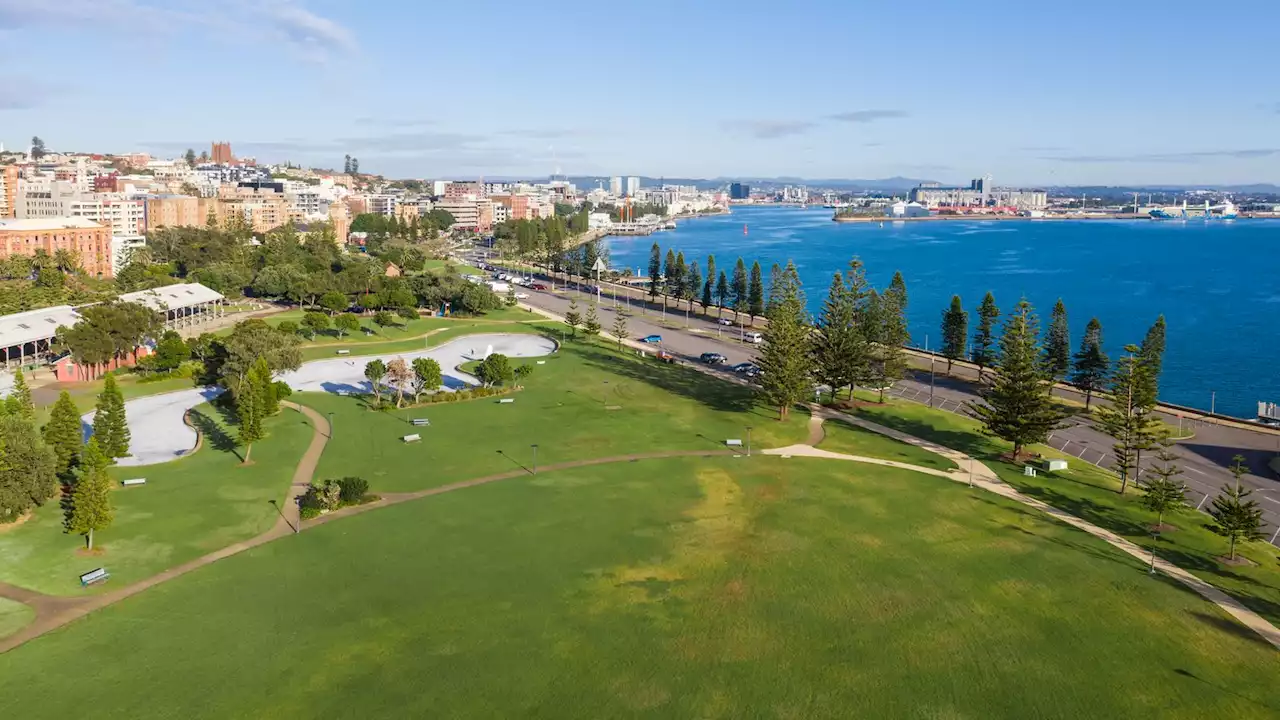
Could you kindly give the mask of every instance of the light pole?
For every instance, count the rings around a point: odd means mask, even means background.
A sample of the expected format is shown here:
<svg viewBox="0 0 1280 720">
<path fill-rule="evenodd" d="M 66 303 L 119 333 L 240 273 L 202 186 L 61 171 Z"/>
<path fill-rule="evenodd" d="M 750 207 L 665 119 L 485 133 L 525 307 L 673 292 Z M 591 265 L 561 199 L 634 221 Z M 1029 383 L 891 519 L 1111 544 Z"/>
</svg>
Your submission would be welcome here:
<svg viewBox="0 0 1280 720">
<path fill-rule="evenodd" d="M 532 474 L 537 475 L 537 456 L 538 444 L 531 444 L 532 454 Z"/>
<path fill-rule="evenodd" d="M 1149 575 L 1155 575 L 1156 571 L 1155 567 L 1156 553 L 1156 544 L 1158 541 L 1159 533 L 1158 529 L 1152 531 L 1153 544 L 1152 546 L 1149 570 Z"/>
<path fill-rule="evenodd" d="M 973 476 L 973 459 L 971 456 L 969 459 L 969 474 L 968 472 L 969 487 L 972 488 L 974 487 Z"/>
<path fill-rule="evenodd" d="M 1211 391 L 1211 409 L 1210 414 L 1212 415 L 1216 414 L 1215 409 L 1216 411 L 1216 391 Z"/>
<path fill-rule="evenodd" d="M 751 438 L 752 426 L 746 426 L 747 436 L 747 456 L 750 457 L 751 455 Z"/>
<path fill-rule="evenodd" d="M 334 412 L 328 412 L 329 428 L 329 437 L 332 439 L 333 435 L 334 421 L 333 423 L 334 416 Z"/>
<path fill-rule="evenodd" d="M 928 407 L 933 408 L 935 377 L 935 370 L 934 355 L 929 352 L 928 341 L 928 334 L 925 337 L 925 351 L 929 354 L 930 362 L 930 390 Z"/>
</svg>

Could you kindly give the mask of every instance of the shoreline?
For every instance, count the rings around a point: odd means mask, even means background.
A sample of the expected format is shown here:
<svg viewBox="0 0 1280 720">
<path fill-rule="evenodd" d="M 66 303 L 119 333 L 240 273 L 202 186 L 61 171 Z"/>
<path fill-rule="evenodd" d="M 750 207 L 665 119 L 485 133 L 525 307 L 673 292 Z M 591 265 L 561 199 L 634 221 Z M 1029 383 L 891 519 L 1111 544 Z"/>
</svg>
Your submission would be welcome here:
<svg viewBox="0 0 1280 720">
<path fill-rule="evenodd" d="M 1002 215 L 934 215 L 918 217 L 862 216 L 847 217 L 833 216 L 832 222 L 842 223 L 927 222 L 962 221 L 1029 221 L 1033 222 L 1046 221 L 1056 222 L 1069 221 L 1113 221 L 1118 220 L 1160 222 L 1168 222 L 1205 220 L 1198 218 L 1159 220 L 1146 215 L 1137 215 L 1130 213 L 1123 214 L 1063 216 L 1059 215 L 1037 217 Z M 1280 218 L 1260 217 L 1243 215 L 1228 221 L 1214 220 L 1205 222 L 1233 222 L 1239 220 L 1264 220 Z"/>
</svg>

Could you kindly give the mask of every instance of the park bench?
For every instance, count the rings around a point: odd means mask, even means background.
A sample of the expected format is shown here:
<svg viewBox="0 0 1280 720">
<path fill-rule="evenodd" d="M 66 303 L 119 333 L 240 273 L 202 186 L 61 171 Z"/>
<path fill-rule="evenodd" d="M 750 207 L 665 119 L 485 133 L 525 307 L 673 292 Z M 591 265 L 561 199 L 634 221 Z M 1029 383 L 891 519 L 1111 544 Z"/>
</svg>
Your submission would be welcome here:
<svg viewBox="0 0 1280 720">
<path fill-rule="evenodd" d="M 146 485 L 146 478 L 134 478 L 130 479 L 126 479 L 121 481 L 121 485 L 125 487 L 142 485 Z"/>
<path fill-rule="evenodd" d="M 341 349 L 336 351 L 336 354 L 340 356 L 345 355 L 350 355 L 351 350 L 347 349 Z"/>
<path fill-rule="evenodd" d="M 505 404 L 514 403 L 514 399 L 500 399 L 498 404 Z"/>
<path fill-rule="evenodd" d="M 725 439 L 725 446 L 738 447 L 742 447 L 743 443 L 741 439 Z"/>
<path fill-rule="evenodd" d="M 93 584 L 106 581 L 110 577 L 105 568 L 101 567 L 80 575 L 80 580 L 83 588 Z"/>
<path fill-rule="evenodd" d="M 430 426 L 430 421 L 426 418 L 417 418 L 412 420 L 412 424 L 415 426 Z"/>
<path fill-rule="evenodd" d="M 421 436 L 418 434 L 411 434 L 409 435 L 403 436 L 402 440 L 406 443 L 410 443 L 417 442 L 421 440 Z"/>
</svg>

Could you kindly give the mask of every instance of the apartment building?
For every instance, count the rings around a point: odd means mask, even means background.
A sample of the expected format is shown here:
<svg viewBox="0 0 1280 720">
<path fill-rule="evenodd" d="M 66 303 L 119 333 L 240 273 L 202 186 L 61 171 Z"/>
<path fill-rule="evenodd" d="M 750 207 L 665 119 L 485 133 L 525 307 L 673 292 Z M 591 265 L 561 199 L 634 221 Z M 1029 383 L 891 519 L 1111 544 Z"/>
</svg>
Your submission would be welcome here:
<svg viewBox="0 0 1280 720">
<path fill-rule="evenodd" d="M 16 209 L 16 195 L 19 182 L 18 167 L 14 165 L 0 166 L 0 219 L 15 217 Z"/>
<path fill-rule="evenodd" d="M 23 182 L 17 191 L 15 219 L 84 218 L 109 227 L 113 235 L 131 237 L 142 235 L 146 230 L 146 208 L 142 200 L 128 199 L 118 193 L 97 193 L 84 191 L 73 181 L 44 179 L 31 182 Z"/>
<path fill-rule="evenodd" d="M 454 228 L 475 230 L 483 233 L 491 231 L 494 220 L 494 204 L 488 200 L 448 199 L 443 199 L 435 204 L 435 208 L 447 211 L 452 215 L 455 221 Z"/>
<path fill-rule="evenodd" d="M 198 198 L 192 196 L 171 194 L 143 196 L 146 213 L 146 231 L 164 227 L 205 226 L 208 217 L 202 215 Z"/>
<path fill-rule="evenodd" d="M 59 218 L 16 219 L 0 219 L 0 259 L 15 255 L 33 256 L 39 249 L 52 256 L 59 250 L 68 250 L 76 253 L 86 274 L 97 277 L 113 277 L 112 232 L 107 226 L 83 218 L 63 217 Z"/>
</svg>

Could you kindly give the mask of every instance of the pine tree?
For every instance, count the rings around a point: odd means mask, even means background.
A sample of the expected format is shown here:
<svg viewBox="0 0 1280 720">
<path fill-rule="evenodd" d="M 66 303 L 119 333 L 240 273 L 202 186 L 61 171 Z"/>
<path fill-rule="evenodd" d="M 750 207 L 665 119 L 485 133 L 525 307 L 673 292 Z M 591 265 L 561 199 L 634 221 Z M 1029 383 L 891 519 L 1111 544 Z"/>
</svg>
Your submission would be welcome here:
<svg viewBox="0 0 1280 720">
<path fill-rule="evenodd" d="M 1047 330 L 1044 346 L 1042 361 L 1046 375 L 1053 380 L 1061 380 L 1069 374 L 1071 357 L 1069 341 L 1069 328 L 1065 306 L 1060 297 L 1054 305 L 1049 326 Z"/>
<path fill-rule="evenodd" d="M 612 328 L 612 333 L 617 340 L 619 353 L 621 351 L 622 345 L 629 337 L 629 333 L 626 316 L 620 312 L 616 312 L 615 319 Z"/>
<path fill-rule="evenodd" d="M 47 445 L 53 449 L 56 459 L 55 469 L 58 475 L 67 485 L 74 478 L 71 474 L 78 462 L 82 444 L 82 427 L 78 410 L 67 391 L 63 390 L 52 408 L 50 418 L 44 429 L 44 438 Z"/>
<path fill-rule="evenodd" d="M 661 249 L 658 243 L 654 242 L 651 247 L 648 267 L 649 285 L 649 296 L 651 302 L 656 302 L 656 299 L 661 289 L 662 263 Z"/>
<path fill-rule="evenodd" d="M 704 292 L 704 284 L 700 267 L 695 259 L 687 266 L 684 278 L 684 296 L 688 301 L 690 311 L 694 302 L 700 299 Z M 703 309 L 704 313 L 706 309 L 704 305 Z"/>
<path fill-rule="evenodd" d="M 761 268 L 758 261 L 753 263 L 750 273 L 748 296 L 748 312 L 753 326 L 755 317 L 764 315 L 765 310 L 764 291 Z"/>
<path fill-rule="evenodd" d="M 8 414 L 23 418 L 29 421 L 34 421 L 35 411 L 30 390 L 20 367 L 14 372 L 14 386 L 5 402 Z"/>
<path fill-rule="evenodd" d="M 745 264 L 739 257 L 734 270 L 731 289 L 732 293 L 732 308 L 735 313 L 735 320 L 742 314 L 747 311 L 749 298 L 747 272 Z"/>
<path fill-rule="evenodd" d="M 902 304 L 905 300 L 905 287 L 895 289 L 891 285 L 883 295 L 878 295 L 872 318 L 878 325 L 875 343 L 871 345 L 872 367 L 876 374 L 877 386 L 879 390 L 879 401 L 883 404 L 887 388 L 904 377 L 907 367 L 905 345 L 911 341 L 906 324 L 904 308 Z"/>
<path fill-rule="evenodd" d="M 25 419 L 19 415 L 5 415 L 0 418 L 0 525 L 14 521 L 33 508 L 42 505 L 55 494 L 58 483 L 56 469 L 57 461 L 54 451 L 44 442 L 33 421 Z"/>
<path fill-rule="evenodd" d="M 1214 521 L 1207 527 L 1214 533 L 1230 539 L 1230 561 L 1236 560 L 1237 543 L 1241 541 L 1253 541 L 1261 539 L 1262 511 L 1257 501 L 1248 499 L 1252 491 L 1238 485 L 1224 487 L 1222 493 L 1215 497 L 1208 512 Z"/>
<path fill-rule="evenodd" d="M 999 362 L 992 383 L 981 390 L 982 401 L 969 403 L 970 408 L 983 425 L 984 432 L 1012 443 L 1015 462 L 1026 445 L 1045 441 L 1050 433 L 1058 427 L 1064 416 L 1052 400 L 1050 384 L 1046 382 L 1039 366 L 1038 323 L 1029 303 L 1023 299 L 1005 322 L 1000 342 Z"/>
<path fill-rule="evenodd" d="M 730 296 L 730 291 L 727 277 L 725 271 L 721 270 L 718 275 L 715 290 L 716 303 L 718 308 L 718 313 L 717 317 L 721 318 L 729 300 Z"/>
<path fill-rule="evenodd" d="M 1104 388 L 1110 363 L 1108 356 L 1102 351 L 1102 328 L 1099 320 L 1095 316 L 1088 324 L 1079 350 L 1074 357 L 1074 371 L 1071 377 L 1071 383 L 1086 394 L 1086 412 L 1090 409 L 1092 397 Z"/>
<path fill-rule="evenodd" d="M 673 249 L 668 249 L 665 260 L 663 278 L 663 310 L 667 309 L 668 299 L 673 290 L 678 289 L 680 278 L 679 270 L 676 266 L 676 255 Z"/>
<path fill-rule="evenodd" d="M 239 441 L 247 448 L 241 464 L 249 464 L 252 447 L 253 443 L 263 438 L 262 420 L 263 414 L 263 394 L 257 370 L 256 366 L 250 370 L 236 398 L 236 406 L 239 423 Z"/>
<path fill-rule="evenodd" d="M 993 365 L 996 358 L 995 324 L 1000 314 L 992 294 L 987 292 L 978 311 L 978 326 L 971 345 L 971 359 L 979 368 L 979 382 L 984 379 L 983 369 Z"/>
<path fill-rule="evenodd" d="M 86 536 L 87 549 L 93 550 L 94 532 L 109 527 L 113 519 L 113 510 L 110 497 L 111 480 L 107 469 L 111 461 L 110 457 L 101 450 L 97 438 L 92 436 L 82 451 L 77 472 L 77 478 L 71 504 L 68 531 Z"/>
<path fill-rule="evenodd" d="M 93 435 L 98 438 L 100 451 L 111 460 L 128 456 L 131 437 L 127 422 L 123 396 L 115 380 L 114 373 L 105 375 L 104 387 L 99 395 L 93 425 Z"/>
<path fill-rule="evenodd" d="M 704 316 L 709 308 L 713 303 L 713 297 L 715 289 L 714 285 L 717 275 L 715 260 L 714 255 L 708 255 L 707 261 L 706 280 L 702 288 L 702 303 Z"/>
<path fill-rule="evenodd" d="M 833 400 L 839 389 L 848 386 L 852 394 L 852 385 L 859 379 L 866 376 L 866 366 L 869 361 L 869 354 L 866 339 L 857 321 L 859 299 L 838 271 L 834 276 L 812 337 L 815 372 L 819 380 L 831 388 Z M 859 262 L 855 260 L 855 268 L 855 272 Z"/>
<path fill-rule="evenodd" d="M 777 303 L 776 290 L 780 285 L 783 271 L 780 265 L 776 262 L 771 265 L 770 274 L 769 290 L 764 305 L 764 313 L 767 314 L 772 306 Z"/>
<path fill-rule="evenodd" d="M 941 353 L 947 360 L 947 374 L 951 374 L 953 362 L 964 358 L 966 350 L 968 333 L 968 313 L 963 308 L 960 295 L 953 295 L 949 309 L 943 312 L 942 327 L 942 342 Z"/>
<path fill-rule="evenodd" d="M 571 328 L 572 336 L 576 338 L 577 327 L 582 324 L 582 318 L 578 308 L 579 307 L 575 299 L 571 298 L 569 304 L 568 308 L 564 316 L 564 322 Z"/>
<path fill-rule="evenodd" d="M 666 280 L 667 292 L 677 300 L 677 310 L 681 300 L 685 299 L 685 290 L 687 286 L 687 274 L 688 270 L 683 252 L 678 252 L 675 257 L 674 262 L 668 269 Z"/>
<path fill-rule="evenodd" d="M 596 303 L 592 303 L 588 307 L 586 315 L 583 324 L 585 334 L 592 337 L 598 335 L 601 329 L 601 325 L 597 311 Z"/>
<path fill-rule="evenodd" d="M 1129 344 L 1125 349 L 1128 354 L 1116 361 L 1111 383 L 1112 403 L 1108 406 L 1101 406 L 1095 412 L 1097 428 L 1116 440 L 1114 445 L 1115 467 L 1121 478 L 1121 495 L 1125 492 L 1131 474 L 1135 479 L 1141 464 L 1141 453 L 1159 446 L 1165 438 L 1164 426 L 1156 417 L 1153 411 L 1154 398 L 1149 398 L 1143 394 L 1143 388 L 1148 386 L 1147 367 L 1137 355 L 1138 347 Z"/>
<path fill-rule="evenodd" d="M 257 389 L 260 395 L 260 405 L 261 415 L 263 419 L 279 414 L 279 396 L 277 388 L 273 380 L 272 374 L 266 358 L 260 356 L 255 362 L 253 370 L 257 373 L 258 382 Z"/>
<path fill-rule="evenodd" d="M 803 291 L 794 263 L 788 262 L 777 292 L 777 301 L 768 318 L 769 322 L 763 334 L 764 341 L 757 360 L 762 372 L 760 377 L 764 394 L 770 403 L 778 407 L 780 420 L 785 420 L 791 407 L 811 393 L 811 353 L 809 347 L 811 330 L 805 307 Z"/>
<path fill-rule="evenodd" d="M 899 299 L 898 303 L 905 314 L 908 303 L 907 290 L 905 281 L 900 271 L 896 271 L 885 294 L 891 293 L 896 293 Z"/>
<path fill-rule="evenodd" d="M 1144 385 L 1141 390 L 1144 400 L 1149 400 L 1149 404 L 1153 405 L 1157 402 L 1159 378 L 1162 370 L 1162 359 L 1166 344 L 1166 324 L 1164 316 L 1160 315 L 1148 331 L 1140 345 L 1139 356 L 1141 360 L 1147 367 Z"/>
<path fill-rule="evenodd" d="M 1157 456 L 1158 464 L 1154 464 L 1147 470 L 1150 476 L 1142 487 L 1143 493 L 1142 504 L 1149 510 L 1157 513 L 1157 531 L 1163 524 L 1163 518 L 1165 514 L 1176 511 L 1186 505 L 1186 483 L 1175 478 L 1181 471 L 1177 464 L 1177 458 L 1167 446 L 1162 448 Z"/>
</svg>

